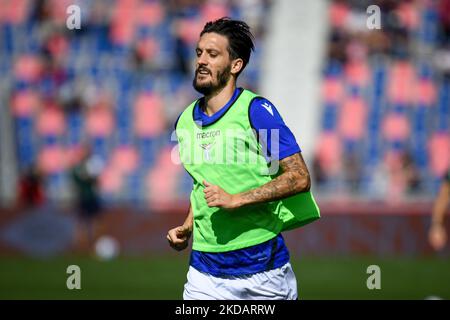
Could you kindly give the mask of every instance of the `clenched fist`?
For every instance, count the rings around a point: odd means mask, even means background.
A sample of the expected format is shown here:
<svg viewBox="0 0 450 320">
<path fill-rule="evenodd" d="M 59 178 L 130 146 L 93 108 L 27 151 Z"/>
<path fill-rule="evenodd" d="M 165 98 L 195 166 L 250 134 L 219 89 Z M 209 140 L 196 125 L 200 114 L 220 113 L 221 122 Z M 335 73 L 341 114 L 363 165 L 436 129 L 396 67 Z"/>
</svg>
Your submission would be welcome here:
<svg viewBox="0 0 450 320">
<path fill-rule="evenodd" d="M 226 209 L 234 209 L 238 207 L 237 197 L 226 192 L 220 187 L 216 185 L 213 185 L 206 181 L 203 181 L 204 187 L 205 185 L 204 192 L 205 199 L 209 207 L 218 207 Z"/>
<path fill-rule="evenodd" d="M 174 249 L 178 251 L 184 250 L 188 245 L 188 242 L 190 237 L 192 233 L 192 229 L 187 226 L 183 225 L 172 229 L 168 231 L 167 238 L 168 241 L 170 246 Z"/>
</svg>

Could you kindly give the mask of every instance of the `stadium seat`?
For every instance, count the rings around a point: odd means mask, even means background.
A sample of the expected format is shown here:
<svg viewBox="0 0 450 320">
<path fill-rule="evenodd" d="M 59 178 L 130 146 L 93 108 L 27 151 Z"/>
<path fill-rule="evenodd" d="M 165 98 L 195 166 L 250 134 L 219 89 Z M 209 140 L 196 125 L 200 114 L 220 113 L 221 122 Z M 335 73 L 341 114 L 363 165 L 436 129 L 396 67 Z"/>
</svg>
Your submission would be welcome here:
<svg viewBox="0 0 450 320">
<path fill-rule="evenodd" d="M 449 132 L 437 132 L 432 135 L 429 141 L 428 149 L 429 153 L 430 163 L 430 168 L 435 177 L 441 177 L 445 174 L 449 167 L 450 163 L 450 139 Z"/>
<path fill-rule="evenodd" d="M 53 174 L 58 173 L 63 171 L 66 167 L 67 162 L 66 161 L 67 157 L 64 148 L 59 146 L 55 145 L 54 146 L 44 147 L 40 152 L 38 156 L 38 166 L 44 173 L 49 174 Z"/>
<path fill-rule="evenodd" d="M 343 138 L 350 140 L 361 140 L 366 131 L 367 111 L 367 107 L 364 100 L 358 97 L 351 97 L 344 101 L 339 114 L 339 120 L 338 128 L 339 126 L 339 131 Z"/>
</svg>

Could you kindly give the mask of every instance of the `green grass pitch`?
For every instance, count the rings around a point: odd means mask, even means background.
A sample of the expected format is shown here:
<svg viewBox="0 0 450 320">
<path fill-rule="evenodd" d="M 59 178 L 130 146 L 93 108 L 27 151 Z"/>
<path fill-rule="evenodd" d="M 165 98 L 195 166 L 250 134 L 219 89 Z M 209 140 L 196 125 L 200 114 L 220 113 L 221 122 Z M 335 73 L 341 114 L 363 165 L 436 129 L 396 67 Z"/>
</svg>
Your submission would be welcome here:
<svg viewBox="0 0 450 320">
<path fill-rule="evenodd" d="M 0 258 L 0 299 L 173 299 L 181 299 L 188 266 L 188 257 L 185 253 L 178 255 L 150 256 L 146 257 L 123 257 L 109 261 L 100 261 L 94 258 L 70 256 L 47 259 L 15 258 Z M 300 299 L 424 299 L 431 296 L 435 296 L 445 299 L 450 299 L 450 260 L 438 257 L 418 258 L 341 257 L 303 257 L 292 259 L 292 265 L 297 276 Z M 69 276 L 66 272 L 68 265 L 77 264 L 81 269 L 81 290 L 68 290 L 65 282 Z M 368 290 L 365 282 L 370 275 L 366 273 L 368 265 L 377 264 L 381 269 L 381 290 Z"/>
</svg>

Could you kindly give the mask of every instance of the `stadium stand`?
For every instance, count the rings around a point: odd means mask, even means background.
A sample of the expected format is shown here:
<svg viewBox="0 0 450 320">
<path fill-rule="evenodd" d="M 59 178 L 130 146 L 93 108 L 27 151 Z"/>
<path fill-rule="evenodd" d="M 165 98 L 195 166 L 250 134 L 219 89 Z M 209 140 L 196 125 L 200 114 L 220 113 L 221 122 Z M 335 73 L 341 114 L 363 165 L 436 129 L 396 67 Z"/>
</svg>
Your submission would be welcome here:
<svg viewBox="0 0 450 320">
<path fill-rule="evenodd" d="M 324 194 L 335 194 L 339 192 L 358 196 L 362 198 L 396 198 L 401 200 L 428 197 L 436 192 L 439 182 L 450 162 L 450 140 L 449 136 L 450 114 L 449 87 L 450 83 L 448 57 L 450 53 L 449 20 L 449 1 L 345 1 L 330 1 L 329 14 L 330 32 L 327 57 L 323 73 L 322 92 L 322 131 L 317 144 L 314 165 L 318 189 Z M 367 15 L 366 10 L 369 4 L 379 5 L 381 15 L 381 29 L 369 30 L 366 25 Z"/>
<path fill-rule="evenodd" d="M 17 1 L 3 1 L 0 17 L 0 69 L 10 87 L 9 102 L 15 125 L 17 161 L 20 173 L 24 173 L 36 164 L 43 176 L 46 200 L 61 201 L 63 195 L 70 194 L 70 170 L 79 160 L 80 148 L 89 144 L 100 172 L 100 188 L 105 202 L 112 204 L 121 201 L 147 205 L 187 198 L 191 188 L 190 178 L 185 171 L 170 163 L 171 133 L 175 120 L 184 107 L 198 95 L 191 87 L 194 49 L 199 33 L 206 22 L 224 16 L 246 19 L 255 32 L 258 48 L 240 81 L 241 85 L 257 89 L 259 75 L 258 66 L 264 30 L 259 23 L 269 10 L 270 2 L 260 0 L 235 1 L 157 0 L 124 0 L 76 1 L 81 10 L 81 29 L 70 30 L 66 27 L 67 9 L 73 2 L 65 0 L 35 1 L 21 0 Z"/>
</svg>

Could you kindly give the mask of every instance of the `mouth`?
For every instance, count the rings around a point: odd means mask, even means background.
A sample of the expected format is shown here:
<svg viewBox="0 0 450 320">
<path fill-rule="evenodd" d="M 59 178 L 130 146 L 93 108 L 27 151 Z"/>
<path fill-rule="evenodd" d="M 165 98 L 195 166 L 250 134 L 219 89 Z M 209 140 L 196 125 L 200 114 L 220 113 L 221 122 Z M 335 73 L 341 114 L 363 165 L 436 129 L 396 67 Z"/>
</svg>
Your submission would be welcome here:
<svg viewBox="0 0 450 320">
<path fill-rule="evenodd" d="M 210 75 L 210 71 L 206 69 L 202 68 L 203 69 L 198 69 L 196 73 L 197 73 L 197 77 L 199 75 L 203 76 Z"/>
</svg>

